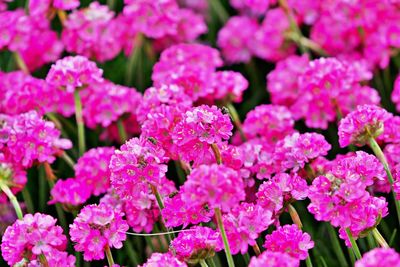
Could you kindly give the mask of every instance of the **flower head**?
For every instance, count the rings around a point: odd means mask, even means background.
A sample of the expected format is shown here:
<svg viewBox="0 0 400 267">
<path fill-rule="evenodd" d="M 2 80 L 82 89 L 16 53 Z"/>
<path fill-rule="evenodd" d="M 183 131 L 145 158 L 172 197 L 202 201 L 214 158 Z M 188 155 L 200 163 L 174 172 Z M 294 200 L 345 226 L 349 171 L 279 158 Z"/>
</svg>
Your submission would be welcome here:
<svg viewBox="0 0 400 267">
<path fill-rule="evenodd" d="M 390 248 L 376 248 L 364 254 L 362 258 L 355 263 L 355 267 L 369 267 L 390 266 L 396 267 L 400 266 L 400 254 L 395 251 L 394 249 Z"/>
<path fill-rule="evenodd" d="M 286 253 L 282 252 L 274 251 L 266 251 L 257 257 L 252 257 L 251 261 L 250 262 L 249 267 L 299 267 L 300 263 L 300 261 Z"/>
<path fill-rule="evenodd" d="M 77 206 L 86 202 L 89 198 L 91 194 L 91 188 L 84 184 L 80 181 L 74 178 L 69 178 L 65 180 L 58 180 L 54 186 L 51 190 L 52 199 L 49 204 L 61 203 L 65 205 Z"/>
<path fill-rule="evenodd" d="M 176 257 L 171 254 L 173 253 L 163 253 L 165 254 L 157 253 L 153 253 L 149 259 L 148 258 L 147 262 L 140 266 L 138 267 L 187 267 L 186 263 L 179 261 Z"/>
</svg>

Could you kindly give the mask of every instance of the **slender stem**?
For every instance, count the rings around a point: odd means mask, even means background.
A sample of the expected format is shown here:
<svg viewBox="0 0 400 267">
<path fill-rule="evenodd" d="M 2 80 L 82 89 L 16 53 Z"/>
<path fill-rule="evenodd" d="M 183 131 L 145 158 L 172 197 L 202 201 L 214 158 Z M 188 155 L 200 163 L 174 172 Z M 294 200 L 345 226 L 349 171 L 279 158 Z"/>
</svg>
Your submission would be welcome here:
<svg viewBox="0 0 400 267">
<path fill-rule="evenodd" d="M 357 260 L 361 259 L 361 254 L 357 244 L 353 237 L 349 228 L 345 228 L 347 229 L 345 230 L 348 237 L 350 241 L 352 246 L 352 250 Z"/>
<path fill-rule="evenodd" d="M 243 142 L 247 141 L 247 139 L 243 130 L 242 124 L 240 118 L 236 109 L 233 104 L 229 102 L 229 103 L 225 104 L 228 109 L 234 124 L 239 133 L 241 138 Z"/>
<path fill-rule="evenodd" d="M 21 208 L 17 199 L 10 189 L 5 183 L 1 182 L 0 183 L 0 188 L 7 196 L 13 206 L 18 218 L 22 220 L 23 218 L 23 214 Z"/>
<path fill-rule="evenodd" d="M 69 155 L 65 152 L 61 155 L 61 157 L 67 164 L 69 166 L 73 169 L 75 165 L 75 163 Z"/>
<path fill-rule="evenodd" d="M 220 151 L 217 145 L 215 144 L 211 144 L 211 147 L 214 153 L 217 164 L 220 164 L 218 165 L 222 164 L 222 159 Z"/>
<path fill-rule="evenodd" d="M 250 256 L 248 252 L 247 251 L 244 255 L 243 253 L 243 258 L 244 262 L 246 265 L 247 266 L 249 264 L 250 260 Z"/>
<path fill-rule="evenodd" d="M 55 124 L 56 128 L 60 129 L 62 128 L 62 124 L 61 123 L 57 117 L 55 113 L 49 112 L 45 114 L 46 117 Z"/>
<path fill-rule="evenodd" d="M 253 248 L 253 249 L 257 257 L 258 256 L 261 254 L 261 251 L 257 243 L 251 247 Z"/>
<path fill-rule="evenodd" d="M 144 36 L 140 33 L 138 33 L 134 39 L 131 53 L 128 59 L 127 70 L 126 68 L 125 77 L 125 82 L 128 86 L 132 85 L 133 77 L 133 73 L 135 70 L 138 64 L 138 60 L 143 42 L 144 40 Z"/>
<path fill-rule="evenodd" d="M 292 220 L 299 228 L 300 230 L 303 226 L 301 220 L 295 208 L 290 204 L 288 206 L 288 211 L 290 215 Z"/>
<path fill-rule="evenodd" d="M 220 0 L 209 0 L 208 3 L 211 8 L 215 13 L 218 17 L 221 23 L 224 25 L 229 18 L 229 15 L 226 10 L 222 4 Z"/>
<path fill-rule="evenodd" d="M 105 252 L 109 266 L 112 267 L 113 264 L 114 266 L 114 260 L 109 246 L 107 245 L 106 244 L 105 251 Z"/>
<path fill-rule="evenodd" d="M 216 267 L 216 263 L 214 262 L 214 258 L 208 258 L 207 261 L 210 267 Z"/>
<path fill-rule="evenodd" d="M 200 262 L 201 267 L 208 267 L 208 266 L 204 259 L 200 259 L 199 264 Z"/>
<path fill-rule="evenodd" d="M 38 175 L 39 189 L 38 187 L 39 197 L 38 209 L 40 212 L 44 212 L 46 207 L 46 203 L 48 192 L 47 190 L 45 169 L 43 165 L 39 166 L 38 167 Z"/>
<path fill-rule="evenodd" d="M 389 246 L 384 238 L 380 233 L 376 227 L 372 230 L 372 233 L 375 239 L 379 245 L 383 248 L 389 248 Z"/>
<path fill-rule="evenodd" d="M 39 260 L 41 264 L 45 267 L 49 267 L 49 264 L 45 255 L 43 253 L 39 255 Z"/>
<path fill-rule="evenodd" d="M 74 93 L 75 109 L 75 113 L 76 121 L 78 129 L 78 142 L 79 152 L 79 156 L 82 156 L 85 150 L 86 150 L 85 137 L 84 120 L 83 122 L 82 106 L 81 99 L 79 94 L 79 90 L 75 90 Z"/>
<path fill-rule="evenodd" d="M 58 203 L 56 203 L 55 206 L 57 214 L 58 219 L 60 223 L 60 224 L 64 230 L 65 233 L 69 232 L 68 231 L 67 222 L 66 218 L 65 213 L 60 204 Z M 54 180 L 48 180 L 48 182 L 50 189 L 54 187 Z"/>
<path fill-rule="evenodd" d="M 400 222 L 400 203 L 397 199 L 396 193 L 393 189 L 393 185 L 394 181 L 392 174 L 390 170 L 389 165 L 384 154 L 379 145 L 373 137 L 370 137 L 368 141 L 370 147 L 376 156 L 380 161 L 383 165 L 387 175 L 390 184 L 392 188 L 391 191 L 394 199 L 398 220 L 399 224 Z"/>
<path fill-rule="evenodd" d="M 124 144 L 126 142 L 127 138 L 127 133 L 124 125 L 123 122 L 122 118 L 119 118 L 117 121 L 117 126 L 120 139 L 121 144 Z"/>
<path fill-rule="evenodd" d="M 132 244 L 130 239 L 127 239 L 124 244 L 125 249 L 127 253 L 128 257 L 133 265 L 134 266 L 138 266 L 141 262 L 136 251 L 135 250 Z"/>
<path fill-rule="evenodd" d="M 351 248 L 348 247 L 347 250 L 348 250 L 348 254 L 350 259 L 351 266 L 354 266 L 356 259 L 354 254 Z"/>
<path fill-rule="evenodd" d="M 366 236 L 366 237 L 369 248 L 369 249 L 373 249 L 377 247 L 376 244 L 375 240 L 372 233 L 371 233 Z"/>
<path fill-rule="evenodd" d="M 22 191 L 22 195 L 26 206 L 27 208 L 28 213 L 34 214 L 34 208 L 32 198 L 30 193 L 27 187 L 28 186 L 25 186 Z"/>
<path fill-rule="evenodd" d="M 15 52 L 13 53 L 14 59 L 18 68 L 26 74 L 28 74 L 30 73 L 28 68 L 22 57 L 19 53 L 20 52 Z"/>
<path fill-rule="evenodd" d="M 306 266 L 308 267 L 312 267 L 313 266 L 311 260 L 310 256 L 308 256 L 305 261 L 306 261 Z"/>
<path fill-rule="evenodd" d="M 155 185 L 150 184 L 151 189 L 153 194 L 156 198 L 157 202 L 160 212 L 165 208 L 162 197 L 161 196 L 158 191 L 158 190 Z M 162 231 L 166 232 L 170 230 L 165 226 L 165 223 L 163 218 L 160 214 L 160 222 L 162 230 Z M 172 233 L 167 235 L 168 243 L 169 243 L 174 239 L 175 235 Z"/>
<path fill-rule="evenodd" d="M 215 208 L 214 211 L 218 226 L 220 230 L 221 236 L 223 240 L 225 251 L 226 256 L 228 264 L 229 267 L 233 267 L 235 266 L 231 252 L 229 244 L 225 230 L 223 223 L 222 218 L 221 210 L 219 208 Z"/>
<path fill-rule="evenodd" d="M 345 267 L 349 266 L 348 265 L 346 258 L 341 246 L 335 230 L 332 226 L 331 224 L 327 223 L 328 227 L 327 226 L 328 230 L 333 247 L 336 255 L 340 264 L 340 266 Z"/>
</svg>

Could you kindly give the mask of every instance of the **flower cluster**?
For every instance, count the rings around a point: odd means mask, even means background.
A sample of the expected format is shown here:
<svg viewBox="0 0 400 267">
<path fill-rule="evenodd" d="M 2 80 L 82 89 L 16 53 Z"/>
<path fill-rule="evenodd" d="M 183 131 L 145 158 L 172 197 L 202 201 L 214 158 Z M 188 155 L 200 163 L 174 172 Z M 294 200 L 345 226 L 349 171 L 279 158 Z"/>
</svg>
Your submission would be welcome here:
<svg viewBox="0 0 400 267">
<path fill-rule="evenodd" d="M 398 266 L 400 261 L 400 254 L 395 251 L 394 249 L 376 248 L 364 254 L 362 259 L 359 260 L 355 263 L 355 267 L 368 267 L 389 266 Z"/>
<path fill-rule="evenodd" d="M 115 211 L 105 204 L 94 205 L 88 205 L 83 208 L 75 219 L 74 222 L 70 227 L 70 232 L 71 240 L 75 242 L 74 248 L 78 251 L 83 252 L 84 258 L 87 261 L 99 259 L 103 259 L 104 257 L 105 250 L 111 247 L 120 248 L 122 247 L 122 243 L 126 238 L 125 232 L 129 229 L 128 225 L 123 218 L 123 213 Z"/>
<path fill-rule="evenodd" d="M 264 251 L 261 255 L 257 257 L 253 257 L 250 262 L 249 267 L 298 267 L 299 265 L 299 260 L 293 257 L 289 256 L 289 254 L 282 252 Z"/>
</svg>

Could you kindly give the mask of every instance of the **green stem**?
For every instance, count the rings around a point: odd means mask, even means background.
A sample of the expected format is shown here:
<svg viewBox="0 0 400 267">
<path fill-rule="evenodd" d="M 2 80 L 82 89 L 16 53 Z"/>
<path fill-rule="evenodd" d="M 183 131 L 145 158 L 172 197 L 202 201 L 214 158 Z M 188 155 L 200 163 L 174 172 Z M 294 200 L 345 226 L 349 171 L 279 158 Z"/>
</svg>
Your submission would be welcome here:
<svg viewBox="0 0 400 267">
<path fill-rule="evenodd" d="M 207 261 L 210 267 L 216 267 L 216 265 L 214 261 L 214 258 L 208 258 Z"/>
<path fill-rule="evenodd" d="M 22 195 L 26 206 L 27 208 L 28 213 L 34 214 L 34 208 L 32 198 L 30 193 L 27 187 L 28 186 L 25 186 L 22 191 Z"/>
<path fill-rule="evenodd" d="M 372 233 L 375 239 L 379 245 L 383 248 L 389 248 L 389 246 L 384 238 L 380 233 L 376 227 L 372 230 Z"/>
<path fill-rule="evenodd" d="M 350 241 L 352 246 L 352 250 L 357 260 L 361 259 L 361 254 L 357 244 L 353 237 L 349 228 L 345 228 L 347 229 L 345 230 L 348 237 Z"/>
<path fill-rule="evenodd" d="M 13 206 L 18 218 L 22 220 L 23 219 L 23 215 L 22 210 L 17 199 L 10 189 L 5 183 L 1 182 L 0 184 L 0 188 L 7 196 Z"/>
<path fill-rule="evenodd" d="M 126 85 L 130 86 L 132 85 L 133 77 L 133 73 L 135 70 L 138 64 L 138 60 L 143 42 L 144 38 L 143 34 L 138 33 L 134 39 L 133 41 L 133 45 L 131 53 L 128 59 L 127 69 L 126 70 L 125 75 L 125 79 Z"/>
<path fill-rule="evenodd" d="M 39 189 L 38 187 L 39 195 L 39 206 L 38 208 L 40 212 L 44 212 L 47 204 L 46 203 L 48 193 L 46 183 L 47 177 L 46 179 L 45 167 L 42 165 L 38 167 Z"/>
<path fill-rule="evenodd" d="M 211 144 L 211 147 L 215 156 L 216 161 L 218 165 L 222 164 L 222 159 L 220 151 L 217 145 L 215 144 Z"/>
<path fill-rule="evenodd" d="M 161 215 L 161 211 L 165 208 L 163 200 L 158 190 L 155 185 L 150 184 L 151 189 L 153 194 L 156 198 L 159 209 Z M 170 230 L 165 226 L 165 223 L 163 218 L 160 214 L 160 222 L 162 230 L 162 231 L 166 232 Z M 169 244 L 175 237 L 176 236 L 172 233 L 167 235 L 167 240 Z"/>
<path fill-rule="evenodd" d="M 209 0 L 208 3 L 211 8 L 218 17 L 221 23 L 224 25 L 229 18 L 229 15 L 226 10 L 222 4 L 220 0 Z"/>
<path fill-rule="evenodd" d="M 250 256 L 248 252 L 247 251 L 244 255 L 243 253 L 243 259 L 246 266 L 249 264 L 250 260 Z"/>
<path fill-rule="evenodd" d="M 367 242 L 369 247 L 369 249 L 373 249 L 377 247 L 376 246 L 375 240 L 372 233 L 368 234 L 366 238 L 367 238 Z"/>
<path fill-rule="evenodd" d="M 124 125 L 123 122 L 122 118 L 119 118 L 117 121 L 117 126 L 120 139 L 121 144 L 124 144 L 126 142 L 127 138 L 127 133 Z"/>
<path fill-rule="evenodd" d="M 68 233 L 68 227 L 66 218 L 65 213 L 60 204 L 58 203 L 56 203 L 55 206 L 57 214 L 57 216 L 59 220 L 60 224 L 64 230 L 65 233 Z M 48 178 L 48 182 L 50 189 L 54 187 L 54 181 L 49 179 Z"/>
<path fill-rule="evenodd" d="M 394 199 L 397 215 L 398 221 L 400 224 L 400 203 L 397 199 L 396 193 L 393 189 L 393 185 L 394 181 L 392 174 L 390 170 L 389 165 L 383 152 L 380 147 L 376 141 L 373 137 L 370 137 L 368 141 L 369 145 L 373 152 L 383 165 L 387 175 L 390 184 L 392 188 L 391 189 L 392 194 Z"/>
<path fill-rule="evenodd" d="M 74 92 L 75 112 L 76 121 L 78 129 L 78 140 L 79 156 L 82 156 L 86 149 L 85 138 L 85 133 L 83 117 L 82 110 L 82 104 L 81 99 L 79 94 L 79 90 L 76 89 Z"/>
<path fill-rule="evenodd" d="M 113 264 L 114 266 L 114 260 L 109 246 L 107 245 L 106 244 L 105 251 L 106 255 L 109 266 L 112 267 Z"/>
<path fill-rule="evenodd" d="M 200 262 L 201 267 L 208 267 L 208 266 L 204 259 L 200 259 L 199 264 Z"/>
<path fill-rule="evenodd" d="M 235 266 L 231 252 L 229 244 L 225 230 L 223 223 L 222 218 L 221 210 L 219 208 L 215 208 L 214 211 L 218 226 L 220 230 L 221 236 L 223 240 L 225 251 L 226 256 L 228 264 L 229 267 L 233 267 Z"/>
<path fill-rule="evenodd" d="M 39 260 L 42 266 L 45 267 L 49 267 L 49 263 L 48 263 L 47 259 L 43 253 L 39 255 Z"/>
<path fill-rule="evenodd" d="M 308 256 L 305 261 L 306 261 L 306 266 L 308 267 L 312 267 L 313 266 L 311 260 L 310 256 Z"/>
<path fill-rule="evenodd" d="M 75 163 L 69 155 L 65 152 L 61 155 L 61 157 L 67 164 L 69 166 L 73 169 L 74 169 Z"/>
<path fill-rule="evenodd" d="M 351 265 L 352 266 L 354 266 L 356 259 L 354 254 L 351 248 L 348 247 L 347 250 L 348 248 L 348 254 L 350 259 Z"/>
<path fill-rule="evenodd" d="M 125 249 L 130 260 L 133 265 L 134 266 L 138 266 L 141 262 L 134 248 L 129 239 L 127 239 L 124 244 Z"/>
<path fill-rule="evenodd" d="M 247 139 L 243 130 L 242 124 L 240 118 L 236 109 L 233 104 L 229 102 L 229 103 L 225 104 L 228 109 L 231 116 L 233 122 L 235 126 L 238 131 L 243 142 L 246 142 L 247 140 Z"/>
<path fill-rule="evenodd" d="M 16 62 L 16 64 L 20 70 L 22 70 L 25 74 L 29 74 L 29 70 L 20 54 L 18 52 L 14 52 L 13 54 L 15 62 Z"/>
</svg>

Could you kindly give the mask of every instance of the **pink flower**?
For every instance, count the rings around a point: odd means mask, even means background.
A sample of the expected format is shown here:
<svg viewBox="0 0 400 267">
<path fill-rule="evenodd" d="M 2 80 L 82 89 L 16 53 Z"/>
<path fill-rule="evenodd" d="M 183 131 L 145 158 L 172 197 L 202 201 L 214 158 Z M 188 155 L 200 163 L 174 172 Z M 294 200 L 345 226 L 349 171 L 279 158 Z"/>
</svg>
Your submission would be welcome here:
<svg viewBox="0 0 400 267">
<path fill-rule="evenodd" d="M 262 138 L 269 143 L 275 143 L 279 140 L 283 138 L 287 135 L 294 132 L 294 121 L 292 115 L 286 107 L 282 106 L 272 105 L 267 105 L 265 104 L 254 107 L 256 108 L 247 114 L 246 118 L 243 123 L 243 130 L 247 138 L 251 139 L 257 137 Z"/>
<path fill-rule="evenodd" d="M 299 267 L 300 263 L 301 262 L 297 259 L 293 257 L 289 256 L 289 254 L 282 252 L 268 251 L 266 251 L 257 257 L 252 257 L 251 261 L 250 262 L 249 267 Z"/>
<path fill-rule="evenodd" d="M 271 103 L 278 105 L 283 105 L 289 107 L 300 97 L 299 93 L 298 78 L 305 70 L 309 63 L 309 59 L 307 55 L 300 56 L 295 55 L 287 57 L 287 58 L 277 62 L 276 66 L 274 70 L 268 73 L 267 78 L 267 89 L 271 96 Z"/>
<path fill-rule="evenodd" d="M 314 159 L 320 156 L 326 156 L 328 152 L 331 148 L 331 146 L 325 139 L 323 135 L 315 133 L 306 133 L 304 134 L 294 133 L 287 136 L 282 140 L 277 143 L 275 150 L 275 156 L 277 160 L 281 165 L 282 171 L 293 169 L 293 171 L 297 171 L 302 168 L 308 163 Z"/>
<path fill-rule="evenodd" d="M 87 86 L 91 84 L 103 81 L 102 75 L 103 71 L 97 67 L 95 63 L 82 56 L 68 56 L 61 59 L 51 66 L 51 68 L 48 73 L 46 79 L 47 82 L 54 86 L 72 93 L 76 90 Z"/>
<path fill-rule="evenodd" d="M 132 28 L 136 29 L 139 32 L 150 38 L 159 38 L 169 34 L 176 34 L 178 20 L 176 16 L 178 10 L 178 6 L 175 0 L 156 1 L 148 0 L 125 0 L 126 5 L 123 10 L 123 14 L 130 23 Z"/>
<path fill-rule="evenodd" d="M 392 116 L 384 109 L 377 106 L 367 105 L 358 106 L 356 110 L 350 113 L 344 118 L 340 121 L 339 126 L 338 132 L 339 138 L 339 143 L 341 147 L 345 147 L 351 144 L 359 146 L 363 146 L 367 143 L 369 138 L 375 138 L 382 134 L 384 130 L 384 122 Z"/>
<path fill-rule="evenodd" d="M 205 45 L 195 44 L 178 44 L 165 49 L 161 54 L 159 61 L 153 67 L 152 79 L 156 87 L 159 87 L 163 84 L 175 84 L 184 88 L 185 93 L 191 97 L 193 101 L 197 100 L 199 98 L 207 95 L 213 91 L 209 81 L 212 79 L 212 75 L 216 68 L 222 66 L 222 60 L 217 50 Z"/>
<path fill-rule="evenodd" d="M 291 175 L 284 173 L 279 173 L 269 180 L 263 183 L 259 188 L 256 194 L 257 198 L 257 203 L 265 209 L 273 211 L 275 215 L 279 215 L 282 211 L 282 209 L 286 204 L 290 204 L 293 200 L 302 200 L 306 198 L 308 193 L 308 189 L 307 182 L 296 174 Z"/>
<path fill-rule="evenodd" d="M 141 267 L 187 267 L 186 263 L 180 261 L 170 253 L 163 253 L 165 254 L 157 253 L 153 253 L 150 258 L 149 257 L 147 261 L 145 264 L 138 266 Z"/>
<path fill-rule="evenodd" d="M 76 266 L 75 264 L 76 260 L 74 256 L 72 255 L 68 255 L 68 253 L 63 251 L 56 250 L 52 250 L 51 255 L 46 255 L 46 259 L 50 267 L 51 266 L 61 266 L 72 267 Z M 27 266 L 30 267 L 42 267 L 43 265 L 38 258 L 35 259 L 30 261 Z M 25 261 L 26 259 L 22 260 Z"/>
<path fill-rule="evenodd" d="M 62 39 L 66 49 L 69 52 L 73 52 L 91 59 L 95 59 L 101 62 L 114 58 L 122 49 L 121 36 L 119 21 L 114 19 L 114 12 L 110 11 L 108 7 L 101 5 L 97 2 L 92 2 L 89 7 L 73 11 L 68 17 L 63 24 Z"/>
<path fill-rule="evenodd" d="M 223 222 L 227 235 L 232 254 L 236 254 L 240 252 L 243 254 L 247 252 L 249 245 L 252 246 L 257 244 L 256 240 L 260 235 L 264 231 L 274 222 L 271 211 L 264 209 L 261 205 L 242 202 L 241 204 L 233 208 L 231 212 L 223 215 Z M 219 245 L 223 246 L 222 238 Z"/>
<path fill-rule="evenodd" d="M 266 240 L 264 246 L 269 251 L 286 253 L 292 257 L 301 260 L 305 260 L 308 256 L 308 250 L 314 247 L 314 243 L 311 239 L 310 235 L 301 231 L 297 225 L 284 225 L 286 226 L 280 227 L 271 234 L 266 236 Z"/>
<path fill-rule="evenodd" d="M 182 159 L 188 161 L 195 161 L 200 156 L 208 152 L 211 144 L 217 144 L 225 140 L 228 140 L 232 133 L 233 126 L 228 115 L 223 113 L 215 106 L 202 105 L 186 111 L 181 120 L 175 127 L 171 134 L 174 142 L 178 147 Z"/>
<path fill-rule="evenodd" d="M 106 192 L 110 185 L 110 178 L 111 174 L 109 169 L 109 165 L 111 158 L 114 153 L 115 149 L 112 147 L 100 147 L 91 149 L 84 153 L 82 157 L 78 161 L 74 167 L 76 179 L 92 194 L 96 196 Z"/>
<path fill-rule="evenodd" d="M 213 257 L 217 251 L 219 251 L 222 249 L 219 245 L 219 240 L 220 236 L 219 232 L 207 227 L 197 226 L 186 230 L 182 232 L 171 242 L 169 250 L 174 255 L 180 260 L 192 264 L 196 264 L 200 260 Z"/>
<path fill-rule="evenodd" d="M 138 184 L 142 183 L 146 184 L 149 183 L 156 186 L 162 184 L 162 179 L 167 171 L 165 153 L 158 145 L 154 144 L 152 140 L 141 137 L 142 138 L 133 138 L 131 139 L 121 146 L 120 150 L 116 150 L 111 159 L 109 167 L 111 172 L 111 182 L 112 186 L 120 197 L 127 200 L 132 200 L 137 192 Z"/>
<path fill-rule="evenodd" d="M 61 133 L 52 122 L 43 120 L 36 111 L 31 111 L 29 112 L 14 116 L 0 116 L 0 120 L 2 123 L 0 130 L 4 138 L 0 139 L 0 151 L 9 155 L 9 159 L 25 167 L 31 167 L 33 163 L 37 161 L 41 163 L 46 162 L 51 163 L 55 161 L 55 156 L 63 151 L 63 149 L 68 149 L 73 146 L 69 140 L 60 138 Z M 5 147 L 1 148 L 2 144 Z"/>
<path fill-rule="evenodd" d="M 0 85 L 0 112 L 2 113 L 15 115 L 33 110 L 37 110 L 40 115 L 50 112 L 57 112 L 67 117 L 73 114 L 74 110 L 74 104 L 72 95 L 60 90 L 47 84 L 44 80 L 35 78 L 20 71 L 12 72 L 1 74 Z"/>
<path fill-rule="evenodd" d="M 400 74 L 396 79 L 394 83 L 393 91 L 392 92 L 391 99 L 394 103 L 396 106 L 396 110 L 399 111 L 400 111 Z"/>
<path fill-rule="evenodd" d="M 236 171 L 223 165 L 211 164 L 213 165 L 202 165 L 192 170 L 181 190 L 182 194 L 182 199 L 187 205 L 196 206 L 201 206 L 208 204 L 209 209 L 219 208 L 224 211 L 228 211 L 239 203 L 239 201 L 243 200 L 245 196 L 242 180 Z"/>
<path fill-rule="evenodd" d="M 208 98 L 218 100 L 226 102 L 233 102 L 240 103 L 242 100 L 242 96 L 245 90 L 248 88 L 249 84 L 245 77 L 241 73 L 232 71 L 218 71 L 213 74 L 212 82 L 213 84 L 213 88 L 214 92 L 210 95 L 206 97 Z"/>
<path fill-rule="evenodd" d="M 122 247 L 122 243 L 126 238 L 125 232 L 129 229 L 128 225 L 124 219 L 122 218 L 124 214 L 114 210 L 105 204 L 101 204 L 97 205 L 93 204 L 84 207 L 75 219 L 72 225 L 70 225 L 70 232 L 71 240 L 76 243 L 74 246 L 75 250 L 83 252 L 84 258 L 87 261 L 103 259 L 105 247 L 116 248 L 118 249 Z"/>
<path fill-rule="evenodd" d="M 384 121 L 384 127 L 383 125 L 384 130 L 383 132 L 377 139 L 386 143 L 400 143 L 400 133 L 398 130 L 400 126 L 400 117 L 398 116 L 391 116 L 391 117 Z"/>
<path fill-rule="evenodd" d="M 74 178 L 69 178 L 65 180 L 58 180 L 54 186 L 51 190 L 52 199 L 49 204 L 61 203 L 65 205 L 78 206 L 86 202 L 89 198 L 91 194 L 91 188 L 84 184 L 80 181 Z"/>
<path fill-rule="evenodd" d="M 268 8 L 270 4 L 272 4 L 276 1 L 272 0 L 230 0 L 230 4 L 236 9 L 244 13 L 248 13 L 252 15 L 264 15 Z"/>
<path fill-rule="evenodd" d="M 250 49 L 251 41 L 259 27 L 256 19 L 253 19 L 246 16 L 233 16 L 235 17 L 230 17 L 222 29 L 218 32 L 217 45 L 221 48 L 221 52 L 225 59 L 230 63 L 245 63 L 249 62 L 252 56 Z"/>
<path fill-rule="evenodd" d="M 290 27 L 288 19 L 284 12 L 281 8 L 275 8 L 267 11 L 264 19 L 261 26 L 259 28 L 255 33 L 250 45 L 250 50 L 253 54 L 262 59 L 269 61 L 275 62 L 283 59 L 295 53 L 295 48 L 294 44 L 287 42 L 285 38 L 285 33 Z"/>
<path fill-rule="evenodd" d="M 175 196 L 165 199 L 165 207 L 162 211 L 162 216 L 165 221 L 166 227 L 176 227 L 182 225 L 184 229 L 190 224 L 196 225 L 203 222 L 209 222 L 213 215 L 213 211 L 208 208 L 207 204 L 195 205 L 185 202 L 182 198 L 182 194 L 178 192 Z"/>
<path fill-rule="evenodd" d="M 0 151 L 0 183 L 7 185 L 14 194 L 20 192 L 24 187 L 27 182 L 27 173 L 24 167 L 20 165 L 20 164 L 9 159 L 7 155 L 5 155 Z M 1 191 L 0 198 L 0 202 L 3 202 L 1 198 L 8 201 L 6 195 Z M 0 134 L 1 136 L 1 131 Z"/>
<path fill-rule="evenodd" d="M 386 248 L 376 248 L 364 254 L 362 258 L 355 263 L 355 267 L 373 267 L 386 266 L 399 267 L 400 265 L 400 256 L 394 249 L 390 248 L 384 249 Z"/>
<path fill-rule="evenodd" d="M 80 1 L 76 0 L 53 0 L 53 6 L 58 9 L 67 10 L 71 10 L 76 8 L 79 7 L 80 3 Z"/>
<path fill-rule="evenodd" d="M 36 213 L 34 215 L 30 214 L 26 214 L 22 220 L 18 220 L 12 225 L 7 228 L 2 239 L 1 249 L 3 258 L 12 266 L 24 260 L 25 257 L 29 261 L 37 259 L 40 254 L 44 254 L 47 259 L 53 259 L 55 260 L 60 257 L 61 252 L 66 249 L 67 240 L 61 227 L 56 225 L 56 219 L 44 214 Z M 73 262 L 73 256 L 69 256 L 69 263 Z M 67 266 L 74 266 L 70 264 Z"/>
</svg>

